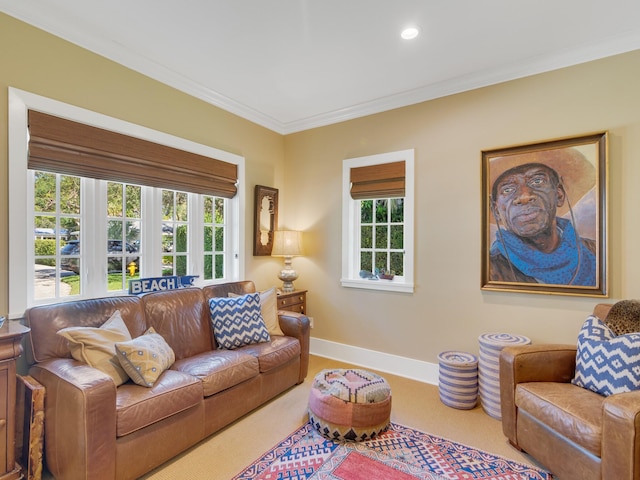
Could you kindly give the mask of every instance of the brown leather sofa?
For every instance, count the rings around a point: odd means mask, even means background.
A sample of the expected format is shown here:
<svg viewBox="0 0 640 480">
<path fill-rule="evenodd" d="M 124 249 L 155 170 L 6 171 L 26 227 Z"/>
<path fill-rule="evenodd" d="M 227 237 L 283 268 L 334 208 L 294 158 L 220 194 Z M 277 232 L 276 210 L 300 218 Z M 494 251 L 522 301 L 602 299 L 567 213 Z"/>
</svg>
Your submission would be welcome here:
<svg viewBox="0 0 640 480">
<path fill-rule="evenodd" d="M 616 480 L 640 479 L 640 391 L 616 394 L 606 397 L 570 383 L 575 373 L 577 349 L 575 345 L 529 345 L 503 348 L 500 359 L 500 383 L 502 424 L 504 433 L 512 445 L 528 454 L 561 480 L 589 480 L 593 479 Z M 612 305 L 599 303 L 593 311 L 600 319 L 605 319 Z"/>
<path fill-rule="evenodd" d="M 26 312 L 26 323 L 31 329 L 26 348 L 29 374 L 46 387 L 45 408 L 45 455 L 47 467 L 57 480 L 76 479 L 134 479 L 151 470 L 296 384 L 303 382 L 308 370 L 309 344 L 309 321 L 306 316 L 292 312 L 279 311 L 279 323 L 286 336 L 272 336 L 271 341 L 230 350 L 217 349 L 212 332 L 208 302 L 209 298 L 255 292 L 254 282 L 245 281 L 212 286 L 151 293 L 140 297 L 130 296 L 85 300 L 60 304 L 34 307 Z M 130 381 L 118 387 L 107 375 L 72 358 L 65 340 L 55 333 L 60 329 L 71 326 L 100 326 L 115 310 L 119 310 L 133 338 L 142 335 L 151 325 L 174 350 L 176 359 L 172 367 L 163 373 L 151 388 L 140 386 Z"/>
</svg>

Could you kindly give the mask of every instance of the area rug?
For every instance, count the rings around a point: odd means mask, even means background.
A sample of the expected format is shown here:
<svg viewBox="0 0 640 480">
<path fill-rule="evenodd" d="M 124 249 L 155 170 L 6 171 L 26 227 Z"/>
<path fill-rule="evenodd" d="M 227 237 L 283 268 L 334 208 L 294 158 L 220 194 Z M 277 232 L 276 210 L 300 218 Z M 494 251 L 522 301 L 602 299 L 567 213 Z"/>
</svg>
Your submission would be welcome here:
<svg viewBox="0 0 640 480">
<path fill-rule="evenodd" d="M 398 424 L 392 423 L 388 430 L 372 440 L 358 443 L 333 441 L 321 436 L 309 423 L 303 426 L 265 454 L 237 476 L 233 480 L 380 480 L 410 480 L 417 479 L 440 480 L 552 480 L 552 476 L 544 471 Z"/>
</svg>

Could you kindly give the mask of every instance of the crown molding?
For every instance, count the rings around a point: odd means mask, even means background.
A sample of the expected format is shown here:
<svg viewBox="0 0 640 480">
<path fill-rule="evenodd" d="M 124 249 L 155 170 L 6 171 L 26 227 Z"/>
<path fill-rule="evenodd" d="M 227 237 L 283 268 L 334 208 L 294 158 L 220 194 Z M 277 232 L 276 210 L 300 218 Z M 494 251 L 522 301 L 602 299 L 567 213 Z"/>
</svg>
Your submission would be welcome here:
<svg viewBox="0 0 640 480">
<path fill-rule="evenodd" d="M 560 69 L 640 49 L 640 30 L 620 34 L 605 41 L 595 42 L 574 48 L 532 58 L 496 69 L 490 69 L 447 80 L 354 106 L 284 124 L 280 128 L 280 133 L 286 134 L 329 125 L 419 103 L 535 75 Z"/>
<path fill-rule="evenodd" d="M 14 2 L 7 6 L 5 2 L 0 2 L 5 13 L 63 39 L 219 108 L 278 133 L 284 135 L 338 123 L 447 96 L 579 64 L 631 51 L 640 49 L 640 31 L 624 32 L 605 40 L 581 45 L 575 48 L 531 58 L 496 69 L 488 69 L 375 100 L 289 122 L 282 122 L 273 117 L 234 100 L 218 92 L 208 88 L 115 42 L 95 39 L 89 33 L 75 29 L 70 29 L 61 21 L 53 19 L 44 12 L 31 12 L 25 2 Z"/>
</svg>

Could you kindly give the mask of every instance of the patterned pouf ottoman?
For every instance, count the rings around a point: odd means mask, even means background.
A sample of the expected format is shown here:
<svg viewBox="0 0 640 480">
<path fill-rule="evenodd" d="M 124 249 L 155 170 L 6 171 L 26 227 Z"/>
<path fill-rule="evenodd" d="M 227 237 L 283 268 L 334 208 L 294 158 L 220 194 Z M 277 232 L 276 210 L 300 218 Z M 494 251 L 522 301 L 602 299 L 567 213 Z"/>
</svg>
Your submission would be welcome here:
<svg viewBox="0 0 640 480">
<path fill-rule="evenodd" d="M 364 370 L 356 369 L 333 369 L 324 370 L 317 374 L 312 385 L 309 401 L 309 420 L 316 430 L 323 435 L 333 440 L 356 441 L 362 441 L 374 438 L 388 427 L 390 422 L 391 402 L 391 389 L 385 379 L 378 375 Z"/>
</svg>

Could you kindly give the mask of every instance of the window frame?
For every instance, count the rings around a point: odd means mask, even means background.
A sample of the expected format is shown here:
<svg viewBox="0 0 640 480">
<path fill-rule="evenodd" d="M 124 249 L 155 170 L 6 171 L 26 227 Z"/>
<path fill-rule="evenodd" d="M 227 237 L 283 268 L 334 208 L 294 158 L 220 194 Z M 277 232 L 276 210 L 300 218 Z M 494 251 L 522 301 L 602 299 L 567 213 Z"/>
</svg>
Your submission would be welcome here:
<svg viewBox="0 0 640 480">
<path fill-rule="evenodd" d="M 241 215 L 245 208 L 245 161 L 244 157 L 122 120 L 18 89 L 9 86 L 9 123 L 8 127 L 9 181 L 9 317 L 19 319 L 27 308 L 34 305 L 63 302 L 95 297 L 95 292 L 86 292 L 82 296 L 64 297 L 35 301 L 32 290 L 34 270 L 33 231 L 32 224 L 33 210 L 28 210 L 29 196 L 34 197 L 27 170 L 28 160 L 28 110 L 32 109 L 168 146 L 235 164 L 237 168 L 238 177 L 237 194 L 228 201 L 229 215 L 227 276 L 223 279 L 204 281 L 202 275 L 194 282 L 199 286 L 215 283 L 238 280 L 244 277 L 245 261 L 241 254 L 245 249 L 245 223 Z M 153 230 L 162 220 L 158 218 L 144 218 L 144 228 Z M 187 269 L 198 273 L 204 262 L 192 257 Z M 151 247 L 147 258 L 159 258 L 160 252 Z M 105 289 L 100 295 L 120 295 L 128 292 L 110 292 Z M 143 201 L 155 201 L 150 196 L 143 193 Z M 194 257 L 200 255 L 199 249 Z"/>
<path fill-rule="evenodd" d="M 414 289 L 414 161 L 415 152 L 413 148 L 399 151 L 347 159 L 343 161 L 342 180 L 342 274 L 341 283 L 342 287 L 409 293 L 413 293 Z M 405 160 L 404 230 L 404 277 L 396 277 L 392 280 L 369 280 L 360 278 L 359 274 L 360 254 L 360 200 L 354 200 L 351 196 L 350 191 L 351 187 L 350 174 L 352 168 L 397 162 Z"/>
</svg>

